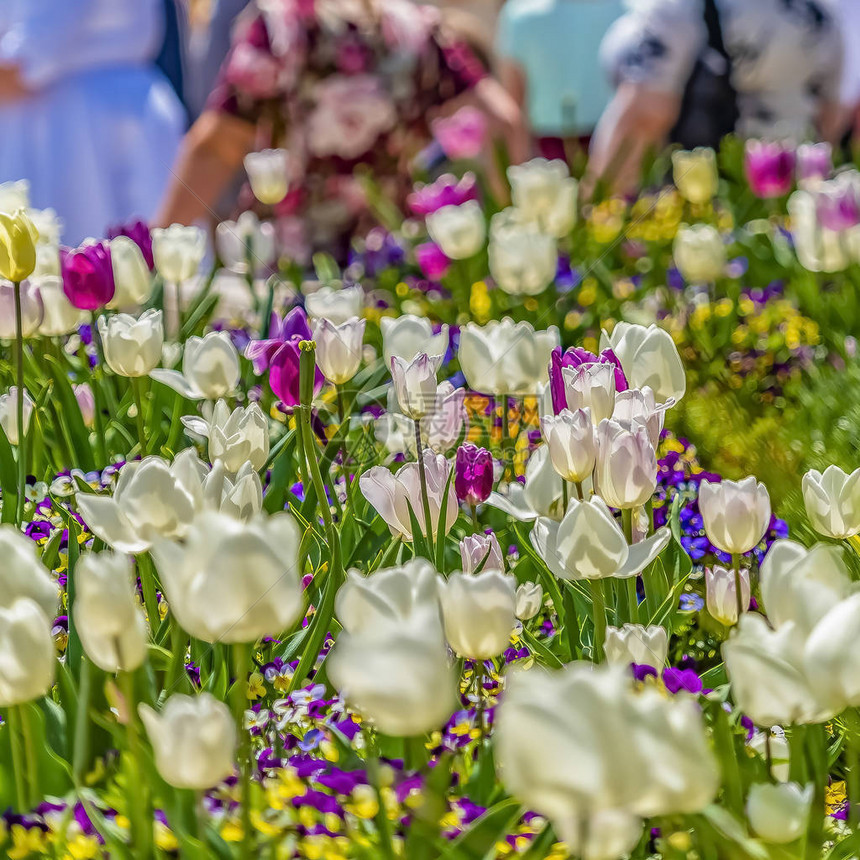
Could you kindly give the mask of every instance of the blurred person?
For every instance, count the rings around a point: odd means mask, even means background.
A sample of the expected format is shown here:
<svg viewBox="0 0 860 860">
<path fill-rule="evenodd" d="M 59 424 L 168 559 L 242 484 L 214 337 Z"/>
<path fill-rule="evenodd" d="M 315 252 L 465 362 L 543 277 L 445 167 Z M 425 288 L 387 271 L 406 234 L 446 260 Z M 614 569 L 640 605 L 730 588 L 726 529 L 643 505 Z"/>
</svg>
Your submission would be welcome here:
<svg viewBox="0 0 860 860">
<path fill-rule="evenodd" d="M 843 35 L 844 59 L 841 94 L 842 112 L 840 129 L 849 135 L 856 145 L 860 144 L 860 0 L 839 0 L 840 29 Z"/>
<path fill-rule="evenodd" d="M 89 236 L 103 236 L 109 225 L 136 217 L 152 217 L 164 190 L 183 131 L 184 115 L 176 95 L 154 63 L 162 42 L 164 25 L 164 0 L 2 0 L 0 10 L 0 182 L 27 178 L 33 207 L 54 207 L 64 224 L 63 240 L 72 245 Z"/>
<path fill-rule="evenodd" d="M 350 236 L 375 224 L 358 170 L 363 171 L 382 198 L 402 203 L 411 187 L 410 164 L 431 139 L 429 123 L 434 114 L 463 94 L 470 93 L 506 132 L 514 160 L 526 158 L 527 150 L 520 113 L 498 82 L 491 78 L 466 41 L 442 25 L 438 11 L 406 0 L 267 0 L 250 6 L 237 25 L 233 46 L 205 110 L 187 135 L 158 223 L 190 223 L 206 215 L 249 151 L 275 146 L 287 148 L 291 169 L 290 192 L 274 209 L 284 252 L 305 263 L 312 251 L 325 250 L 344 260 Z"/>
<path fill-rule="evenodd" d="M 599 44 L 610 26 L 624 11 L 624 0 L 508 0 L 501 11 L 496 42 L 500 80 L 526 112 L 541 154 L 546 157 L 564 159 L 574 143 L 585 146 L 613 93 L 608 82 L 599 72 Z"/>
<path fill-rule="evenodd" d="M 672 140 L 685 147 L 718 146 L 722 136 L 733 131 L 745 137 L 832 140 L 837 137 L 843 48 L 833 2 L 823 0 L 632 0 L 629 11 L 610 28 L 601 47 L 602 60 L 617 91 L 598 124 L 592 143 L 586 194 L 599 176 L 607 180 L 617 190 L 628 191 L 636 187 L 644 154 Z"/>
</svg>

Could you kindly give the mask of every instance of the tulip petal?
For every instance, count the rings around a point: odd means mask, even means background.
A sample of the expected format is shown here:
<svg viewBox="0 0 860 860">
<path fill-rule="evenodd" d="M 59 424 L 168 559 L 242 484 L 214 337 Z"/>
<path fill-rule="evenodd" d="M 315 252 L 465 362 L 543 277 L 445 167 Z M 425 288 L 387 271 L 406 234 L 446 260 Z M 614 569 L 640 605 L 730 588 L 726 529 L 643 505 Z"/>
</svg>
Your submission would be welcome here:
<svg viewBox="0 0 860 860">
<path fill-rule="evenodd" d="M 84 493 L 79 493 L 76 497 L 79 512 L 90 529 L 114 549 L 133 554 L 149 548 L 149 543 L 136 534 L 126 518 L 122 515 L 118 504 L 113 497 Z"/>
<path fill-rule="evenodd" d="M 667 526 L 659 529 L 647 539 L 630 546 L 627 559 L 615 576 L 625 578 L 638 574 L 653 561 L 654 561 L 668 544 L 671 538 L 671 534 Z"/>
<path fill-rule="evenodd" d="M 203 399 L 203 395 L 191 386 L 184 375 L 178 371 L 169 369 L 162 369 L 158 368 L 151 371 L 149 377 L 155 380 L 161 382 L 184 397 L 191 400 L 198 400 Z"/>
<path fill-rule="evenodd" d="M 487 504 L 510 515 L 519 522 L 532 522 L 538 518 L 538 514 L 530 508 L 525 499 L 524 486 L 518 483 L 512 483 L 508 485 L 508 491 L 506 495 L 495 491 L 488 496 Z"/>
</svg>

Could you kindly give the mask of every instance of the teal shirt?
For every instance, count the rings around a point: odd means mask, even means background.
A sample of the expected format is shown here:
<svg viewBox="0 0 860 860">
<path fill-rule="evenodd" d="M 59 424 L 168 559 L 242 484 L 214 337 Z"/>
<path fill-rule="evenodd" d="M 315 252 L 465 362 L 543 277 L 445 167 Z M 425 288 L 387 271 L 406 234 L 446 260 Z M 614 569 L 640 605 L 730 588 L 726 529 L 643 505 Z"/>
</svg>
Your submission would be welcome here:
<svg viewBox="0 0 860 860">
<path fill-rule="evenodd" d="M 497 54 L 521 65 L 526 77 L 529 118 L 533 131 L 539 136 L 571 136 L 591 133 L 612 95 L 612 90 L 599 61 L 600 43 L 611 24 L 625 12 L 624 0 L 509 0 L 501 10 L 497 39 Z"/>
</svg>

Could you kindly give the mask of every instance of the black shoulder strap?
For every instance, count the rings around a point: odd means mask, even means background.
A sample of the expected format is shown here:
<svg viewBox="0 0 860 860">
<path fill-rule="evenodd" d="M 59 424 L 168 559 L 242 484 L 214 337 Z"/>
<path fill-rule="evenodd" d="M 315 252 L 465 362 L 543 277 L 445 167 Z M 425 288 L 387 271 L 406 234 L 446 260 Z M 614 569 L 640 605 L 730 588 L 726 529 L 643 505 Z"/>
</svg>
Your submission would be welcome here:
<svg viewBox="0 0 860 860">
<path fill-rule="evenodd" d="M 716 51 L 727 60 L 730 59 L 724 42 L 722 29 L 719 12 L 716 4 L 716 0 L 704 0 L 705 9 L 704 12 L 704 18 L 708 34 L 708 44 L 710 48 Z"/>
</svg>

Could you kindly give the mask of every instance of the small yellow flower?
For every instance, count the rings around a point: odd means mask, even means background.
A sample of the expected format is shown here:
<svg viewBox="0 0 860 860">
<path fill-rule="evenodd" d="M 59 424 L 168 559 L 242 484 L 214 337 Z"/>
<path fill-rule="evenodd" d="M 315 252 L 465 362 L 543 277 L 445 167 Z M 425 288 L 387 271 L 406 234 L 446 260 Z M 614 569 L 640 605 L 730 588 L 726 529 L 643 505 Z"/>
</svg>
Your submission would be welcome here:
<svg viewBox="0 0 860 860">
<path fill-rule="evenodd" d="M 263 697 L 266 692 L 264 680 L 263 676 L 259 672 L 255 672 L 250 675 L 248 682 L 247 697 L 249 700 L 253 700 Z"/>
</svg>

